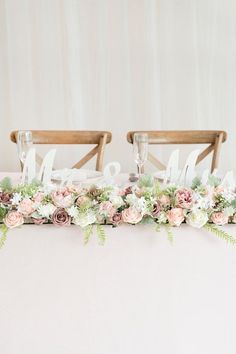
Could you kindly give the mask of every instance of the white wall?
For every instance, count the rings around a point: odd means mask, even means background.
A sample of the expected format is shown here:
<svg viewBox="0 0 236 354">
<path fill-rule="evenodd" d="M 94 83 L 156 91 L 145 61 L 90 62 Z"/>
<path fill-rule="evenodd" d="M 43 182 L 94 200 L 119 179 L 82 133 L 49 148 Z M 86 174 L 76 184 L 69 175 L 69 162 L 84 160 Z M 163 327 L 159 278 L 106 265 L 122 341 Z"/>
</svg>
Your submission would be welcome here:
<svg viewBox="0 0 236 354">
<path fill-rule="evenodd" d="M 223 129 L 228 131 L 228 141 L 223 147 L 221 163 L 222 169 L 235 168 L 235 157 L 233 152 L 236 148 L 236 125 L 235 121 L 236 111 L 236 0 L 41 0 L 0 0 L 0 147 L 1 151 L 0 170 L 17 170 L 16 148 L 9 140 L 9 132 L 14 129 L 105 129 L 113 131 L 113 142 L 107 150 L 106 161 L 117 159 L 122 163 L 124 171 L 134 169 L 132 159 L 131 148 L 126 142 L 126 131 L 133 129 Z M 78 160 L 75 151 L 72 159 Z M 66 155 L 64 161 L 69 163 Z"/>
</svg>

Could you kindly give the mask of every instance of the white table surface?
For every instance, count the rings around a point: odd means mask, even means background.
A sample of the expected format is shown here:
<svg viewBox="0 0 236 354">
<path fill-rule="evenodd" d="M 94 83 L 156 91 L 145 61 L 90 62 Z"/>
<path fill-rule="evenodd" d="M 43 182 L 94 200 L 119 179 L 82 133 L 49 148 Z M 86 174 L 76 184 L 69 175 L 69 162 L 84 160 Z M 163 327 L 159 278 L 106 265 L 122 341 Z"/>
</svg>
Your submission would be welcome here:
<svg viewBox="0 0 236 354">
<path fill-rule="evenodd" d="M 174 245 L 168 242 L 165 232 L 158 233 L 154 231 L 152 226 L 123 226 L 113 229 L 107 226 L 106 231 L 108 238 L 105 246 L 98 246 L 95 234 L 87 246 L 83 245 L 82 236 L 78 227 L 59 228 L 52 225 L 25 225 L 19 229 L 15 229 L 10 232 L 5 246 L 0 251 L 0 353 L 5 354 L 236 354 L 235 330 L 236 326 L 236 249 L 203 230 L 197 230 L 185 225 L 174 229 Z M 236 236 L 236 226 L 228 225 L 224 229 Z"/>
</svg>

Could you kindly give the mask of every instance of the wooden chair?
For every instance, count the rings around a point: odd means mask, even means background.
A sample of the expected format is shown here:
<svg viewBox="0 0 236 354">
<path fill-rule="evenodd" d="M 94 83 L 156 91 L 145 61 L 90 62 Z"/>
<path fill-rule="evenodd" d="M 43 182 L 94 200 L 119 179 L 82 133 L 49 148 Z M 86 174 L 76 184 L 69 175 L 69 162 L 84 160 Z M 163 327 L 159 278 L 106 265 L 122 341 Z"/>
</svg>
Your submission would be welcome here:
<svg viewBox="0 0 236 354">
<path fill-rule="evenodd" d="M 103 159 L 104 155 L 105 145 L 111 142 L 112 134 L 107 131 L 68 131 L 32 130 L 33 144 L 84 144 L 93 145 L 97 145 L 91 149 L 82 159 L 73 166 L 73 168 L 80 168 L 90 160 L 97 154 L 96 163 L 96 170 L 101 171 L 103 167 Z M 17 143 L 17 135 L 18 131 L 14 131 L 10 133 L 10 138 L 12 142 Z M 42 158 L 38 155 L 36 155 L 37 163 L 41 164 Z"/>
<path fill-rule="evenodd" d="M 199 155 L 197 160 L 197 164 L 201 161 L 208 155 L 213 151 L 211 166 L 211 172 L 218 167 L 221 144 L 226 141 L 227 135 L 225 131 L 195 130 L 190 131 L 186 131 L 131 131 L 127 133 L 127 141 L 132 144 L 133 142 L 133 137 L 134 133 L 147 133 L 149 140 L 149 144 L 209 144 Z M 159 169 L 162 170 L 166 169 L 166 166 L 149 152 L 148 155 L 148 160 L 153 164 Z"/>
</svg>

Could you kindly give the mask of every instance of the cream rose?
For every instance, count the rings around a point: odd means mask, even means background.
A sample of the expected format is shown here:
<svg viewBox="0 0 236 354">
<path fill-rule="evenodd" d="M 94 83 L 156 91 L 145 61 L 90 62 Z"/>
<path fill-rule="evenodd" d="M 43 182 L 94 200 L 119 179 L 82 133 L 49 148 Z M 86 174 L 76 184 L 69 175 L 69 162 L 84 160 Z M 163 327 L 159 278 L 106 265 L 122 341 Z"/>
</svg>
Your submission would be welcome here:
<svg viewBox="0 0 236 354">
<path fill-rule="evenodd" d="M 186 219 L 187 224 L 188 224 L 193 227 L 197 228 L 201 228 L 202 227 L 206 224 L 208 220 L 208 216 L 206 212 L 199 210 L 197 210 L 193 212 L 189 213 Z"/>
<path fill-rule="evenodd" d="M 179 226 L 184 220 L 184 216 L 183 209 L 181 208 L 174 208 L 170 210 L 166 213 L 166 215 L 170 225 L 175 226 Z"/>
<path fill-rule="evenodd" d="M 123 222 L 134 224 L 136 224 L 142 220 L 142 214 L 134 207 L 130 207 L 128 208 L 123 210 L 122 213 L 122 218 Z"/>
<path fill-rule="evenodd" d="M 24 223 L 24 219 L 22 214 L 20 212 L 16 211 L 11 211 L 9 212 L 8 212 L 3 221 L 7 227 L 11 229 L 21 225 Z"/>
</svg>

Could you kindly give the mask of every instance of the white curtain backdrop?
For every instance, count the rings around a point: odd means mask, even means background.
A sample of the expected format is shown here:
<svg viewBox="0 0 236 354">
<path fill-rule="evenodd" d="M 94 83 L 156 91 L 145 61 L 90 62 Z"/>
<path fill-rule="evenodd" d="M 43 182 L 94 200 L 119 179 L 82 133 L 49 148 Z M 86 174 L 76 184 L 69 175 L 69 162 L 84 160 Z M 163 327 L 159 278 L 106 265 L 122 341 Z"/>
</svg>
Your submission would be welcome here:
<svg viewBox="0 0 236 354">
<path fill-rule="evenodd" d="M 130 146 L 126 142 L 126 131 L 134 129 L 225 129 L 228 133 L 228 140 L 223 146 L 220 165 L 223 170 L 235 168 L 235 154 L 231 152 L 236 150 L 236 50 L 236 0 L 33 0 L 0 0 L 0 117 L 1 121 L 0 140 L 1 157 L 0 162 L 0 170 L 16 170 L 20 167 L 17 163 L 16 148 L 9 140 L 10 131 L 16 129 L 79 129 L 83 130 L 105 129 L 113 132 L 113 142 L 106 150 L 106 161 L 119 160 L 126 171 L 134 168 Z M 73 160 L 77 160 L 75 151 Z M 69 159 L 65 156 L 65 163 Z"/>
</svg>

